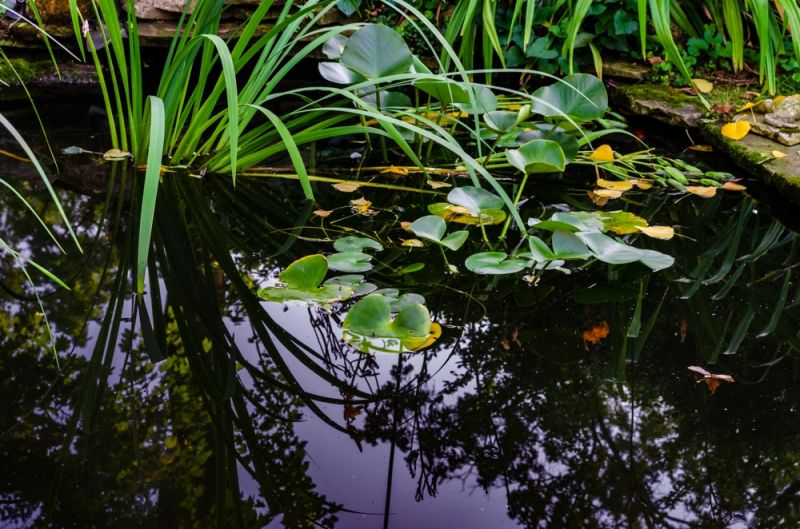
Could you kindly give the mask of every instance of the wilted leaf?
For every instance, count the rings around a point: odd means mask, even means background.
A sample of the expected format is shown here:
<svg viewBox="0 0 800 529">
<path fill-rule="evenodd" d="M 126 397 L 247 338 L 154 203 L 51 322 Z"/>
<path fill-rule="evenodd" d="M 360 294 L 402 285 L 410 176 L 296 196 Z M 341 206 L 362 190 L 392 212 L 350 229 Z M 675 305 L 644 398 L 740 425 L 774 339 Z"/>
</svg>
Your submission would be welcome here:
<svg viewBox="0 0 800 529">
<path fill-rule="evenodd" d="M 380 171 L 380 174 L 393 174 L 403 176 L 409 175 L 409 167 L 400 167 L 392 165 Z M 416 170 L 416 167 L 412 168 Z"/>
<path fill-rule="evenodd" d="M 728 181 L 722 184 L 721 188 L 726 190 L 733 191 L 742 191 L 746 189 L 747 188 L 743 185 L 733 182 Z"/>
<path fill-rule="evenodd" d="M 605 196 L 597 195 L 594 191 L 588 190 L 587 194 L 592 203 L 600 207 L 605 206 L 608 202 L 609 198 Z"/>
<path fill-rule="evenodd" d="M 607 338 L 610 330 L 607 321 L 602 322 L 594 325 L 590 328 L 582 332 L 582 336 L 585 349 L 589 351 L 589 344 L 598 344 L 603 339 Z"/>
<path fill-rule="evenodd" d="M 361 183 L 357 182 L 338 182 L 340 183 L 331 184 L 334 188 L 342 192 L 350 193 L 355 191 L 361 187 Z"/>
<path fill-rule="evenodd" d="M 349 201 L 352 211 L 356 214 L 369 215 L 373 215 L 378 212 L 370 209 L 372 202 L 362 197 L 361 198 Z"/>
<path fill-rule="evenodd" d="M 635 186 L 642 190 L 648 190 L 652 188 L 653 187 L 653 183 L 651 181 L 639 179 L 638 180 L 634 180 Z"/>
<path fill-rule="evenodd" d="M 312 212 L 314 215 L 322 218 L 326 218 L 332 214 L 332 211 L 324 210 L 316 210 Z"/>
<path fill-rule="evenodd" d="M 632 189 L 634 183 L 630 181 L 611 181 L 600 178 L 597 178 L 596 185 L 601 188 L 623 192 Z"/>
<path fill-rule="evenodd" d="M 128 159 L 133 158 L 132 154 L 128 152 L 117 149 L 110 149 L 103 154 L 103 158 L 108 161 L 120 161 Z"/>
<path fill-rule="evenodd" d="M 689 149 L 694 151 L 701 152 L 713 152 L 713 147 L 709 145 L 705 145 L 697 144 L 698 145 L 693 145 L 689 147 Z"/>
<path fill-rule="evenodd" d="M 609 199 L 616 199 L 621 197 L 623 193 L 621 191 L 610 189 L 596 189 L 592 192 L 596 195 L 601 197 L 605 197 Z"/>
<path fill-rule="evenodd" d="M 749 132 L 751 127 L 749 123 L 745 121 L 736 121 L 725 124 L 721 130 L 721 134 L 725 137 L 737 141 L 745 137 Z"/>
<path fill-rule="evenodd" d="M 737 109 L 737 112 L 741 112 L 747 110 L 749 110 L 755 107 L 755 103 L 751 102 L 748 102 L 743 105 Z"/>
<path fill-rule="evenodd" d="M 716 187 L 694 186 L 686 186 L 685 189 L 688 192 L 701 197 L 706 198 L 711 198 L 715 196 L 717 188 Z"/>
<path fill-rule="evenodd" d="M 427 186 L 428 185 L 434 189 L 436 189 L 452 187 L 452 184 L 450 184 L 446 182 L 430 180 L 426 180 Z"/>
<path fill-rule="evenodd" d="M 773 105 L 777 105 L 785 99 L 785 96 L 781 95 L 774 97 L 773 100 Z"/>
<path fill-rule="evenodd" d="M 714 87 L 713 83 L 710 82 L 704 79 L 693 79 L 692 82 L 698 91 L 704 94 L 709 93 L 713 91 Z"/>
<path fill-rule="evenodd" d="M 410 226 L 412 223 L 408 221 L 402 221 L 400 224 L 401 228 L 405 230 L 406 231 L 408 231 Z"/>
<path fill-rule="evenodd" d="M 723 374 L 713 374 L 698 366 L 688 366 L 688 369 L 700 375 L 696 382 L 698 383 L 705 382 L 711 394 L 713 395 L 719 386 L 721 381 L 731 383 L 736 382 L 732 376 Z"/>
<path fill-rule="evenodd" d="M 714 111 L 719 114 L 732 114 L 734 110 L 734 106 L 730 103 L 718 103 L 713 106 Z"/>
<path fill-rule="evenodd" d="M 603 144 L 590 154 L 590 158 L 596 161 L 605 162 L 612 162 L 614 159 L 614 152 L 612 148 L 607 144 Z"/>
<path fill-rule="evenodd" d="M 646 235 L 653 238 L 667 240 L 671 239 L 674 235 L 674 228 L 667 226 L 638 226 L 637 229 Z"/>
<path fill-rule="evenodd" d="M 422 247 L 424 246 L 422 242 L 418 239 L 408 239 L 404 241 L 403 241 L 401 245 L 407 247 Z"/>
<path fill-rule="evenodd" d="M 771 155 L 775 158 L 782 158 L 788 156 L 788 154 L 782 151 L 778 150 L 773 150 L 772 152 L 771 150 Z"/>
</svg>

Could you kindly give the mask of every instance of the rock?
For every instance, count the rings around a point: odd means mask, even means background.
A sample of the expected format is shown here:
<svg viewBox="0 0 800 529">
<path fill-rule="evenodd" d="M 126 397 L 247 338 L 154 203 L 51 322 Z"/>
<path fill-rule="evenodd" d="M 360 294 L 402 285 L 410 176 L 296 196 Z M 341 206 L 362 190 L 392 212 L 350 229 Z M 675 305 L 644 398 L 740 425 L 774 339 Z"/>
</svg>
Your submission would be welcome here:
<svg viewBox="0 0 800 529">
<path fill-rule="evenodd" d="M 147 20 L 166 20 L 174 18 L 182 12 L 186 4 L 186 0 L 137 0 L 135 5 L 137 18 Z M 193 0 L 192 7 L 196 4 L 197 0 Z"/>
<path fill-rule="evenodd" d="M 640 81 L 649 77 L 651 70 L 649 67 L 639 64 L 620 61 L 607 61 L 603 63 L 603 73 L 604 77 L 612 77 Z"/>
<path fill-rule="evenodd" d="M 752 132 L 779 142 L 784 145 L 791 146 L 800 144 L 800 95 L 793 95 L 784 98 L 775 103 L 770 100 L 770 104 L 753 107 L 753 112 L 745 112 L 738 115 L 733 119 L 750 123 Z M 759 114 L 759 110 L 764 111 Z"/>
<path fill-rule="evenodd" d="M 708 124 L 701 127 L 701 135 L 705 141 L 713 145 L 718 150 L 730 156 L 742 170 L 760 178 L 763 182 L 776 189 L 789 200 L 800 201 L 800 148 L 796 147 L 789 149 L 769 138 L 753 134 L 749 134 L 739 141 L 733 141 L 722 136 L 720 132 L 720 126 L 715 124 Z M 774 150 L 780 150 L 786 152 L 788 156 L 780 158 L 773 158 L 770 153 Z"/>
<path fill-rule="evenodd" d="M 704 113 L 703 108 L 697 103 L 697 99 L 679 91 L 663 86 L 644 84 L 633 84 L 629 85 L 611 85 L 609 94 L 616 108 L 641 116 L 648 116 L 670 125 L 688 128 L 695 128 L 701 125 Z"/>
<path fill-rule="evenodd" d="M 36 0 L 36 4 L 43 21 L 47 25 L 57 23 L 70 21 L 71 18 L 69 6 L 69 2 L 65 0 Z M 78 6 L 82 13 L 91 13 L 91 4 L 90 0 L 78 0 Z"/>
</svg>

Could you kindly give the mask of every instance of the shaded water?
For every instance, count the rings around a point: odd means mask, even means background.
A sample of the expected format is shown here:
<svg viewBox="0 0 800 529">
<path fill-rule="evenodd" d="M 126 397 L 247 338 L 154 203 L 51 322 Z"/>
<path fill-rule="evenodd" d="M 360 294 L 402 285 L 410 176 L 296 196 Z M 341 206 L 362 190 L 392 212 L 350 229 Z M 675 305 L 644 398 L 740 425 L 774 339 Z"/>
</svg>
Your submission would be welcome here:
<svg viewBox="0 0 800 529">
<path fill-rule="evenodd" d="M 350 197 L 318 185 L 319 206 L 335 214 L 322 220 L 284 183 L 243 178 L 233 191 L 223 178 L 166 177 L 159 195 L 148 297 L 137 306 L 130 282 L 136 224 L 130 206 L 117 191 L 135 185 L 136 173 L 116 165 L 105 181 L 76 185 L 83 193 L 62 193 L 87 252 L 60 254 L 13 199 L 3 195 L 2 236 L 68 280 L 71 292 L 57 291 L 41 278 L 37 287 L 54 328 L 61 366 L 56 366 L 29 287 L 8 258 L 3 260 L 0 410 L 0 518 L 6 527 L 336 527 L 348 528 L 663 527 L 794 528 L 800 523 L 800 366 L 797 353 L 800 292 L 794 280 L 798 237 L 750 198 L 735 193 L 706 199 L 655 192 L 632 194 L 627 205 L 656 224 L 674 225 L 680 238 L 636 243 L 677 257 L 676 266 L 656 274 L 636 264 L 613 268 L 599 262 L 566 275 L 550 270 L 532 285 L 516 277 L 449 276 L 438 252 L 399 246 L 406 235 L 398 223 L 419 217 L 430 198 L 369 188 Z M 431 348 L 409 355 L 364 355 L 341 342 L 341 323 L 347 304 L 333 310 L 260 302 L 254 292 L 296 257 L 332 249 L 330 239 L 355 231 L 380 239 L 385 246 L 367 280 L 424 295 L 434 320 L 443 325 L 443 335 Z M 588 205 L 584 190 L 554 182 L 538 185 L 526 213 Z M 693 364 L 736 378 L 712 392 L 687 369 Z M 346 200 L 363 195 L 373 202 L 374 215 L 352 214 Z M 415 261 L 427 265 L 418 273 L 398 275 L 397 269 Z M 469 248 L 448 258 L 460 266 Z M 640 330 L 631 328 L 639 311 Z"/>
</svg>

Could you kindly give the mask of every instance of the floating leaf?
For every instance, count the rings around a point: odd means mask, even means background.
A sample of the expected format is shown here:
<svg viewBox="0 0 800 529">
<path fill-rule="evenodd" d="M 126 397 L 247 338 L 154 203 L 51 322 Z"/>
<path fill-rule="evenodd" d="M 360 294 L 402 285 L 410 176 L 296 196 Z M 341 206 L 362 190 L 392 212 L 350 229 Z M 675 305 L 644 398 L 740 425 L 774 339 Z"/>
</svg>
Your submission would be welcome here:
<svg viewBox="0 0 800 529">
<path fill-rule="evenodd" d="M 632 247 L 617 241 L 601 232 L 579 232 L 575 234 L 587 245 L 597 259 L 610 264 L 624 264 L 639 261 L 656 271 L 670 267 L 674 264 L 674 258 L 660 252 Z"/>
<path fill-rule="evenodd" d="M 413 351 L 418 351 L 428 347 L 434 343 L 440 338 L 442 331 L 441 325 L 433 321 L 428 335 L 425 339 L 409 338 L 404 339 L 404 346 Z"/>
<path fill-rule="evenodd" d="M 594 196 L 599 197 L 603 197 L 607 199 L 618 199 L 623 195 L 622 191 L 610 189 L 594 189 L 596 190 L 590 191 Z"/>
<path fill-rule="evenodd" d="M 504 252 L 481 252 L 469 256 L 465 261 L 465 265 L 467 269 L 475 273 L 481 274 L 496 275 L 511 274 L 520 272 L 526 268 L 528 264 L 526 260 L 510 257 Z"/>
<path fill-rule="evenodd" d="M 350 201 L 350 205 L 353 213 L 358 214 L 370 214 L 375 213 L 370 208 L 372 202 L 362 197 L 361 198 Z"/>
<path fill-rule="evenodd" d="M 332 187 L 342 192 L 350 193 L 355 191 L 361 187 L 361 183 L 357 182 L 347 181 L 349 182 L 340 182 L 332 184 Z"/>
<path fill-rule="evenodd" d="M 667 240 L 673 238 L 674 234 L 674 228 L 667 226 L 640 226 L 636 228 L 646 235 L 653 238 Z"/>
<path fill-rule="evenodd" d="M 714 88 L 713 83 L 708 81 L 704 79 L 692 79 L 692 82 L 695 87 L 700 93 L 707 94 L 712 92 Z"/>
<path fill-rule="evenodd" d="M 121 161 L 134 158 L 131 153 L 117 149 L 110 149 L 103 154 L 103 158 L 108 161 Z"/>
<path fill-rule="evenodd" d="M 716 187 L 696 186 L 686 186 L 685 189 L 688 192 L 701 197 L 706 198 L 711 198 L 715 196 L 717 189 Z"/>
<path fill-rule="evenodd" d="M 747 188 L 743 185 L 733 182 L 727 181 L 729 182 L 724 182 L 721 187 L 723 189 L 731 191 L 742 191 L 746 189 Z"/>
<path fill-rule="evenodd" d="M 642 190 L 648 190 L 652 188 L 654 184 L 650 181 L 641 179 L 636 179 L 638 180 L 634 180 L 635 186 Z"/>
<path fill-rule="evenodd" d="M 397 313 L 396 317 L 392 319 L 391 305 L 383 295 L 373 293 L 363 298 L 350 309 L 343 323 L 343 339 L 352 346 L 363 352 L 380 352 L 399 353 L 421 347 L 431 333 L 432 324 L 428 310 L 421 304 L 412 302 L 403 306 Z"/>
<path fill-rule="evenodd" d="M 461 206 L 470 212 L 471 214 L 476 215 L 482 210 L 495 209 L 502 209 L 504 205 L 502 198 L 495 194 L 484 189 L 472 186 L 462 186 L 453 189 L 448 193 L 447 198 L 448 202 L 457 206 Z"/>
<path fill-rule="evenodd" d="M 381 170 L 379 174 L 393 174 L 403 176 L 409 175 L 409 167 L 400 167 L 391 165 Z M 410 168 L 415 170 L 418 168 L 414 167 Z"/>
<path fill-rule="evenodd" d="M 452 184 L 450 184 L 446 182 L 430 180 L 426 180 L 427 186 L 428 185 L 434 189 L 447 188 L 452 187 Z"/>
<path fill-rule="evenodd" d="M 590 158 L 596 161 L 603 162 L 614 162 L 614 152 L 612 148 L 607 144 L 603 144 L 591 153 Z"/>
<path fill-rule="evenodd" d="M 736 121 L 725 124 L 721 129 L 721 134 L 725 137 L 735 141 L 741 140 L 743 138 L 749 133 L 751 126 L 747 121 Z"/>
<path fill-rule="evenodd" d="M 582 332 L 582 337 L 585 349 L 589 351 L 589 344 L 596 345 L 602 340 L 608 337 L 610 329 L 607 322 L 603 321 L 602 323 L 596 324 Z"/>
<path fill-rule="evenodd" d="M 334 248 L 339 252 L 358 252 L 367 249 L 378 251 L 382 251 L 383 247 L 381 243 L 373 239 L 365 237 L 349 236 L 338 238 L 334 243 Z"/>
<path fill-rule="evenodd" d="M 322 218 L 326 218 L 332 214 L 332 211 L 326 210 L 314 210 L 313 213 L 314 215 Z"/>
<path fill-rule="evenodd" d="M 374 291 L 376 292 L 373 293 L 382 295 L 387 301 L 389 303 L 391 312 L 398 312 L 407 305 L 413 304 L 415 303 L 423 305 L 425 304 L 425 298 L 421 295 L 414 293 L 408 293 L 400 294 L 399 290 L 394 288 L 385 288 Z"/>
<path fill-rule="evenodd" d="M 258 296 L 266 300 L 276 302 L 303 301 L 327 304 L 351 298 L 356 293 L 352 282 L 344 284 L 337 284 L 333 282 L 319 286 L 327 273 L 329 267 L 327 259 L 320 254 L 314 254 L 299 259 L 292 263 L 279 275 L 279 279 L 285 286 L 266 287 L 258 291 Z"/>
<path fill-rule="evenodd" d="M 619 181 L 611 181 L 600 178 L 597 178 L 596 184 L 599 188 L 614 190 L 622 192 L 627 191 L 633 188 L 634 182 L 625 180 Z"/>
<path fill-rule="evenodd" d="M 604 228 L 620 235 L 636 233 L 639 228 L 648 226 L 648 223 L 645 219 L 627 211 L 612 211 L 610 212 L 603 212 L 602 217 Z"/>
<path fill-rule="evenodd" d="M 331 270 L 335 270 L 343 272 L 365 272 L 373 269 L 371 264 L 372 256 L 359 251 L 343 252 L 335 253 L 328 256 L 328 266 Z"/>
<path fill-rule="evenodd" d="M 698 366 L 688 366 L 688 369 L 700 375 L 697 380 L 697 383 L 706 383 L 709 390 L 712 395 L 714 394 L 722 381 L 730 383 L 736 382 L 732 376 L 723 374 L 713 374 Z"/>
<path fill-rule="evenodd" d="M 709 145 L 705 145 L 697 144 L 698 145 L 693 145 L 689 147 L 689 149 L 694 151 L 701 152 L 713 152 L 713 147 Z"/>
<path fill-rule="evenodd" d="M 402 242 L 401 246 L 410 247 L 422 247 L 425 245 L 418 239 L 407 239 Z"/>
</svg>

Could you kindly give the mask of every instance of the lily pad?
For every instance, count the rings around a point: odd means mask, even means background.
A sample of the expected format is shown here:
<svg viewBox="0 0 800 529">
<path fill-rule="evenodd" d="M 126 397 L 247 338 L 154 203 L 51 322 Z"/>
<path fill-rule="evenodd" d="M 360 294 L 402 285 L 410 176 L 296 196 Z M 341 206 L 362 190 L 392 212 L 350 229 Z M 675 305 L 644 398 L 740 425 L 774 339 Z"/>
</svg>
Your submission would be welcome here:
<svg viewBox="0 0 800 529">
<path fill-rule="evenodd" d="M 454 251 L 458 250 L 466 241 L 468 237 L 468 232 L 463 230 L 453 232 L 445 236 L 446 228 L 446 222 L 441 217 L 434 215 L 428 215 L 416 220 L 409 226 L 409 230 L 419 237 L 446 247 Z"/>
<path fill-rule="evenodd" d="M 328 267 L 332 270 L 351 273 L 364 272 L 371 270 L 372 266 L 371 262 L 372 256 L 359 251 L 350 251 L 348 252 L 341 252 L 332 254 L 328 256 Z"/>
<path fill-rule="evenodd" d="M 578 73 L 569 75 L 562 80 L 551 85 L 536 90 L 532 96 L 532 112 L 547 117 L 561 117 L 565 114 L 577 121 L 588 121 L 602 117 L 608 109 L 608 97 L 605 87 L 601 81 L 592 75 Z"/>
<path fill-rule="evenodd" d="M 412 62 L 412 54 L 402 37 L 391 28 L 378 24 L 367 24 L 356 31 L 347 41 L 341 53 L 340 62 L 349 69 L 369 79 L 373 79 L 408 72 Z"/>
<path fill-rule="evenodd" d="M 555 141 L 543 139 L 535 139 L 523 145 L 518 149 L 510 149 L 506 151 L 506 156 L 509 163 L 516 168 L 525 174 L 547 173 L 554 172 L 563 172 L 566 165 L 566 157 L 560 145 Z"/>
<path fill-rule="evenodd" d="M 505 252 L 481 252 L 469 256 L 465 261 L 466 268 L 474 273 L 492 275 L 497 275 L 512 274 L 520 272 L 528 267 L 528 261 L 508 256 Z"/>
<path fill-rule="evenodd" d="M 325 277 L 329 268 L 327 259 L 322 254 L 315 254 L 300 258 L 291 264 L 278 276 L 283 285 L 263 288 L 258 291 L 259 298 L 275 302 L 298 301 L 314 302 L 321 304 L 327 304 L 347 299 L 355 295 L 356 291 L 351 284 L 337 284 L 333 283 L 320 285 Z"/>
<path fill-rule="evenodd" d="M 399 290 L 394 288 L 383 288 L 375 291 L 375 294 L 383 295 L 384 297 L 390 305 L 391 312 L 399 312 L 404 306 L 416 303 L 421 305 L 425 305 L 425 298 L 421 295 L 414 293 L 408 293 L 400 294 Z"/>
<path fill-rule="evenodd" d="M 381 294 L 373 293 L 362 299 L 350 309 L 343 323 L 343 339 L 352 346 L 363 352 L 379 352 L 398 353 L 413 350 L 428 338 L 432 325 L 429 312 L 423 304 L 411 302 L 401 307 L 393 319 L 390 301 Z"/>
<path fill-rule="evenodd" d="M 381 251 L 384 249 L 381 243 L 373 239 L 365 237 L 349 236 L 338 238 L 334 243 L 334 248 L 339 252 L 359 252 L 368 249 L 377 251 Z"/>
<path fill-rule="evenodd" d="M 655 271 L 667 268 L 674 264 L 674 257 L 656 251 L 636 248 L 622 243 L 600 232 L 579 232 L 575 234 L 587 245 L 597 259 L 610 264 L 625 264 L 639 261 Z"/>
</svg>

